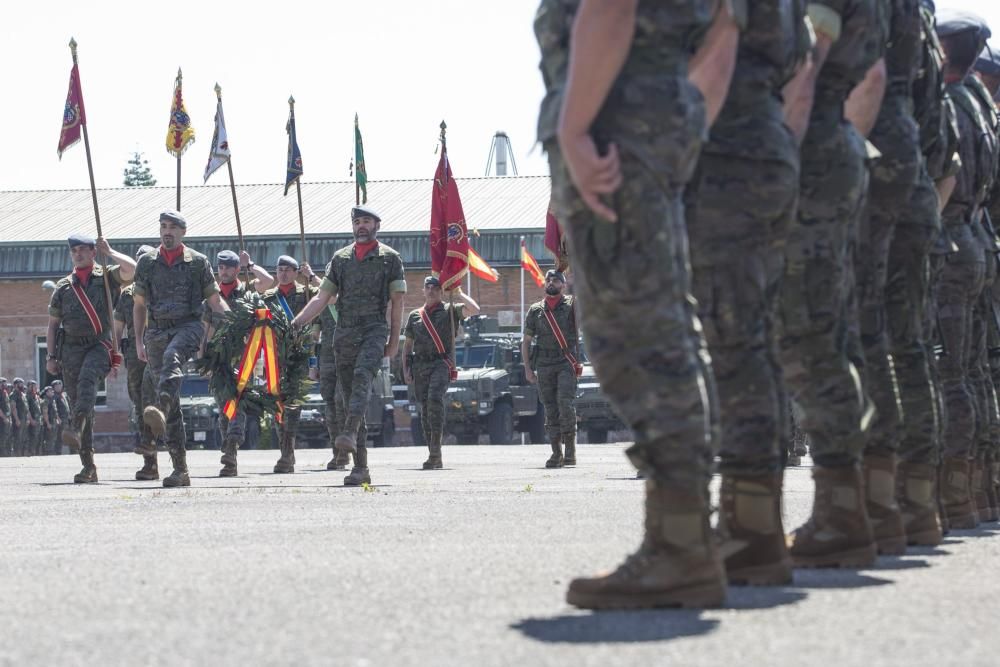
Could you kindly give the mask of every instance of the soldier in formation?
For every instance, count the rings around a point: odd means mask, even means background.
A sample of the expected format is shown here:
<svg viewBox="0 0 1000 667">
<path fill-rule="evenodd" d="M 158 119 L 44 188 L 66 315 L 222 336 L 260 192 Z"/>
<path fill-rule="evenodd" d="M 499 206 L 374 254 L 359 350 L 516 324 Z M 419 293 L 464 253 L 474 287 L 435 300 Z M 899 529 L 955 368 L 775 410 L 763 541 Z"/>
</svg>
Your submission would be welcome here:
<svg viewBox="0 0 1000 667">
<path fill-rule="evenodd" d="M 0 377 L 0 456 L 6 457 L 13 455 L 11 448 L 11 435 L 13 427 L 13 417 L 11 411 L 9 380 L 5 377 Z"/>
</svg>

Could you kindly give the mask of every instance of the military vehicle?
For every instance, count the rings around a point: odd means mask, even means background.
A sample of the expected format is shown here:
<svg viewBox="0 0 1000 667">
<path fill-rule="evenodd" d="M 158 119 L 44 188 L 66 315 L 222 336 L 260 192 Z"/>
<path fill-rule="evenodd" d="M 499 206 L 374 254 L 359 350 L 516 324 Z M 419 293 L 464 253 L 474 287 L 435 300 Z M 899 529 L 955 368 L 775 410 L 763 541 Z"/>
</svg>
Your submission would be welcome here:
<svg viewBox="0 0 1000 667">
<path fill-rule="evenodd" d="M 182 380 L 179 403 L 185 425 L 186 449 L 220 449 L 222 440 L 219 428 L 219 410 L 214 397 L 209 390 L 209 378 L 188 372 Z M 259 415 L 255 418 L 248 413 L 245 439 L 241 449 L 256 449 L 259 441 L 261 428 Z"/>
<path fill-rule="evenodd" d="M 446 432 L 455 435 L 460 443 L 477 443 L 481 434 L 487 434 L 491 444 L 512 444 L 517 431 L 527 433 L 531 442 L 545 442 L 544 410 L 539 400 L 536 387 L 526 381 L 520 347 L 521 335 L 495 333 L 495 320 L 488 320 L 484 315 L 463 319 L 464 337 L 456 342 L 456 363 L 459 377 L 449 385 L 446 397 Z M 411 434 L 416 445 L 424 445 L 421 421 L 410 387 Z"/>
<path fill-rule="evenodd" d="M 387 367 L 383 366 L 374 379 L 366 417 L 366 424 L 368 436 L 374 447 L 390 447 L 395 445 L 395 420 L 394 399 L 391 375 Z M 319 383 L 315 383 L 307 397 L 306 401 L 302 408 L 297 438 L 297 446 L 304 448 L 326 448 L 330 446 L 326 423 L 325 402 L 320 392 Z"/>
<path fill-rule="evenodd" d="M 574 406 L 577 414 L 578 432 L 586 434 L 587 443 L 608 443 L 608 434 L 612 431 L 624 430 L 627 428 L 621 418 L 616 414 L 605 395 L 601 392 L 600 385 L 594 373 L 592 365 L 588 363 L 583 366 L 583 375 L 578 379 L 577 390 L 577 396 L 574 402 Z"/>
</svg>

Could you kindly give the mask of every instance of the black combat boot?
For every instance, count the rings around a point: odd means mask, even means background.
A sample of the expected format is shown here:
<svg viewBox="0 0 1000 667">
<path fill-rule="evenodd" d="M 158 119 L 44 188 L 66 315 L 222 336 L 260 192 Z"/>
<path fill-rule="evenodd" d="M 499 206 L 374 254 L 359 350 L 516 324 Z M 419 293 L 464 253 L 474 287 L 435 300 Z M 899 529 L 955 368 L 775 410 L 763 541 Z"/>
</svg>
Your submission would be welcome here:
<svg viewBox="0 0 1000 667">
<path fill-rule="evenodd" d="M 240 442 L 238 438 L 231 438 L 227 437 L 223 442 L 222 453 L 220 460 L 223 466 L 219 473 L 219 477 L 236 477 L 238 473 L 237 458 L 237 454 Z"/>
<path fill-rule="evenodd" d="M 424 462 L 422 467 L 424 470 L 441 469 L 443 468 L 441 440 L 442 442 L 442 432 L 431 432 L 428 441 L 429 455 L 428 459 Z"/>
<path fill-rule="evenodd" d="M 565 445 L 564 466 L 576 466 L 576 432 L 569 433 L 562 434 L 562 441 Z"/>
<path fill-rule="evenodd" d="M 280 444 L 280 450 L 281 454 L 273 469 L 274 474 L 287 474 L 294 473 L 295 457 L 295 436 L 290 433 L 282 433 Z"/>
</svg>

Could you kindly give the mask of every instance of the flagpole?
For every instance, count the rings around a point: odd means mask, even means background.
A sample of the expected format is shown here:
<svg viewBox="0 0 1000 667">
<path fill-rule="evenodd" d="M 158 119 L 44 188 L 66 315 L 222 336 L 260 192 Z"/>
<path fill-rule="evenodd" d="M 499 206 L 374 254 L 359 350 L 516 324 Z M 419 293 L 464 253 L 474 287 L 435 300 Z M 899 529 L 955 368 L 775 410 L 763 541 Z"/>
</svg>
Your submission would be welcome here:
<svg viewBox="0 0 1000 667">
<path fill-rule="evenodd" d="M 454 290 L 449 290 L 449 299 L 451 312 L 449 314 L 449 320 L 451 336 L 451 347 L 452 367 L 456 366 L 457 353 L 455 343 L 456 335 L 455 331 L 454 310 Z M 442 177 L 447 179 L 450 168 L 448 164 L 446 154 L 447 150 L 446 143 L 446 133 L 447 125 L 443 119 L 440 124 L 440 139 L 442 151 L 442 155 L 445 156 L 445 167 Z M 448 191 L 446 187 L 442 189 L 446 197 Z"/>
<path fill-rule="evenodd" d="M 301 194 L 300 179 L 298 176 L 296 179 L 296 188 L 298 207 L 298 211 L 300 226 L 300 238 L 302 254 L 302 262 L 308 262 L 306 247 L 304 225 L 303 207 Z M 294 108 L 295 100 L 291 95 L 288 100 L 290 108 L 290 117 L 294 120 Z M 297 139 L 293 134 L 291 138 L 292 145 L 297 145 Z"/>
<path fill-rule="evenodd" d="M 182 169 L 181 164 L 181 155 L 179 151 L 176 157 L 177 166 L 176 185 L 176 209 L 179 213 L 181 209 L 181 173 Z M 177 77 L 178 83 L 180 83 L 182 79 L 182 74 L 181 69 L 179 66 Z"/>
<path fill-rule="evenodd" d="M 520 281 L 520 321 L 521 333 L 523 336 L 524 331 L 525 305 L 524 296 L 525 282 L 525 278 L 524 261 L 523 257 L 524 253 L 525 236 L 521 236 L 521 258 Z"/>
<path fill-rule="evenodd" d="M 81 119 L 81 126 L 84 142 L 96 227 L 98 237 L 103 238 L 99 212 L 88 131 L 84 112 Z M 104 284 L 109 324 L 114 322 L 110 284 L 108 278 L 108 271 L 106 257 L 103 253 L 99 253 L 101 257 L 101 266 L 104 277 L 103 284 Z M 69 45 L 71 49 L 72 58 L 74 66 L 78 65 L 77 43 L 72 37 Z M 118 354 L 119 348 L 116 334 L 113 325 L 110 330 L 113 354 Z M 82 83 L 80 83 L 81 99 L 81 107 L 85 109 L 82 102 Z"/>
<path fill-rule="evenodd" d="M 360 206 L 360 186 L 357 173 L 358 165 L 354 164 L 355 176 L 355 192 L 356 206 Z M 354 162 L 356 163 L 357 159 L 357 139 L 359 130 L 358 129 L 358 115 L 356 112 L 355 117 L 355 134 L 354 138 L 355 150 L 355 157 Z"/>
</svg>

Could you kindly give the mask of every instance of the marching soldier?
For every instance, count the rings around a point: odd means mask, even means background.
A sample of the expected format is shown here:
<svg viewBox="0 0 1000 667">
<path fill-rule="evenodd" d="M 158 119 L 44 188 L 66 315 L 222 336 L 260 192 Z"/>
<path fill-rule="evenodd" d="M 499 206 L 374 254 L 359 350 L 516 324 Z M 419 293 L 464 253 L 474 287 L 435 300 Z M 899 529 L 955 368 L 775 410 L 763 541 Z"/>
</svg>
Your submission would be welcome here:
<svg viewBox="0 0 1000 667">
<path fill-rule="evenodd" d="M 283 312 L 290 322 L 306 305 L 319 291 L 320 281 L 308 263 L 303 263 L 301 267 L 295 258 L 285 255 L 278 257 L 276 273 L 278 285 L 264 292 L 263 297 L 264 301 L 273 312 Z M 284 406 L 282 423 L 278 424 L 278 432 L 280 440 L 280 456 L 273 469 L 276 474 L 294 473 L 296 436 L 301 412 L 301 404 L 287 404 Z M 296 279 L 300 273 L 309 281 L 307 285 L 299 284 Z"/>
<path fill-rule="evenodd" d="M 61 454 L 63 441 L 63 432 L 65 425 L 69 423 L 70 413 L 70 408 L 69 401 L 64 389 L 64 384 L 62 380 L 57 379 L 52 382 L 53 394 L 53 401 L 55 405 L 57 415 L 54 438 L 53 449 L 53 453 L 57 455 Z M 75 450 L 70 453 L 76 453 Z"/>
<path fill-rule="evenodd" d="M 145 431 L 148 435 L 148 429 L 142 429 L 141 420 L 144 405 L 142 391 L 146 363 L 138 359 L 136 352 L 136 339 L 133 321 L 134 299 L 134 283 L 123 288 L 114 312 L 114 323 L 116 336 L 120 342 L 126 368 L 127 388 L 139 431 L 136 451 L 144 457 L 144 467 L 135 473 L 135 479 L 142 481 L 159 479 L 156 451 L 156 442 L 152 439 L 143 440 L 142 436 Z M 148 245 L 141 245 L 135 254 L 136 260 L 154 249 Z"/>
<path fill-rule="evenodd" d="M 350 211 L 355 242 L 336 252 L 328 265 L 318 294 L 294 319 L 293 326 L 301 328 L 317 317 L 322 309 L 335 297 L 338 320 L 334 343 L 341 399 L 345 406 L 345 428 L 335 440 L 335 448 L 355 453 L 355 466 L 343 482 L 348 486 L 359 486 L 371 482 L 367 461 L 367 445 L 359 439 L 359 431 L 363 423 L 373 380 L 379 369 L 383 358 L 394 356 L 397 350 L 402 317 L 402 301 L 406 286 L 403 264 L 398 252 L 376 240 L 382 218 L 368 206 L 356 206 Z M 386 323 L 385 312 L 391 302 L 390 319 Z"/>
<path fill-rule="evenodd" d="M 247 251 L 242 251 L 238 254 L 231 250 L 224 250 L 217 254 L 217 270 L 220 293 L 231 310 L 252 291 L 262 293 L 273 285 L 274 279 L 264 268 L 254 263 Z M 259 418 L 255 408 L 248 408 L 244 402 L 240 402 L 232 419 L 228 418 L 223 412 L 223 402 L 220 397 L 216 397 L 219 409 L 219 424 L 222 437 L 222 448 L 220 477 L 234 477 L 238 474 L 237 458 L 239 449 L 245 440 L 247 419 Z M 206 338 L 210 340 L 223 314 L 205 313 L 209 324 Z M 248 284 L 238 279 L 241 272 L 248 272 L 254 275 Z"/>
<path fill-rule="evenodd" d="M 560 468 L 564 466 L 575 466 L 576 414 L 573 402 L 576 396 L 577 378 L 583 369 L 578 360 L 578 338 L 574 297 L 565 295 L 566 284 L 564 275 L 555 269 L 546 273 L 544 285 L 546 297 L 529 308 L 525 318 L 521 357 L 525 360 L 526 379 L 531 383 L 537 382 L 540 397 L 545 410 L 545 427 L 550 439 L 552 454 L 545 464 L 545 468 Z"/>
<path fill-rule="evenodd" d="M 28 439 L 26 447 L 26 455 L 31 456 L 38 456 L 42 454 L 43 438 L 42 440 L 43 431 L 41 422 L 42 414 L 41 398 L 38 389 L 38 383 L 35 379 L 28 382 L 28 388 L 26 396 L 28 408 Z"/>
<path fill-rule="evenodd" d="M 163 487 L 190 486 L 186 454 L 186 438 L 183 420 L 179 405 L 179 396 L 184 364 L 199 351 L 205 331 L 201 317 L 205 306 L 218 313 L 228 311 L 228 305 L 222 300 L 208 258 L 183 244 L 188 222 L 178 211 L 164 211 L 159 218 L 161 245 L 157 249 L 142 256 L 136 268 L 133 323 L 135 328 L 137 356 L 140 361 L 146 361 L 152 374 L 154 389 L 143 412 L 143 420 L 154 436 L 164 436 L 172 460 L 173 472 L 163 479 Z"/>
<path fill-rule="evenodd" d="M 0 457 L 13 456 L 11 436 L 13 425 L 13 421 L 9 393 L 9 383 L 7 377 L 0 377 Z"/>
<path fill-rule="evenodd" d="M 83 468 L 74 478 L 74 483 L 96 483 L 98 479 L 94 458 L 93 435 L 93 419 L 98 385 L 121 360 L 111 343 L 112 323 L 109 318 L 106 281 L 113 301 L 117 299 L 122 285 L 129 283 L 134 275 L 135 263 L 131 257 L 113 250 L 104 238 L 96 239 L 82 235 L 69 237 L 69 249 L 74 268 L 72 273 L 58 282 L 50 300 L 47 339 L 48 351 L 46 369 L 52 375 L 62 374 L 65 379 L 71 411 L 68 420 L 63 421 L 61 438 L 72 448 L 78 448 Z M 106 276 L 102 267 L 94 263 L 98 252 L 118 263 L 107 267 Z"/>
<path fill-rule="evenodd" d="M 13 380 L 13 390 L 11 394 L 11 411 L 14 427 L 12 433 L 12 447 L 14 451 L 14 456 L 28 456 L 29 412 L 23 378 L 18 377 Z"/>
<path fill-rule="evenodd" d="M 459 288 L 454 292 L 460 303 L 442 303 L 442 285 L 436 276 L 429 276 L 424 279 L 424 305 L 409 314 L 404 330 L 403 375 L 407 384 L 413 384 L 425 439 L 429 450 L 429 456 L 422 466 L 424 470 L 443 468 L 441 445 L 445 424 L 445 398 L 448 385 L 454 378 L 455 367 L 452 358 L 456 333 L 461 319 L 479 314 L 479 306 Z"/>
</svg>

